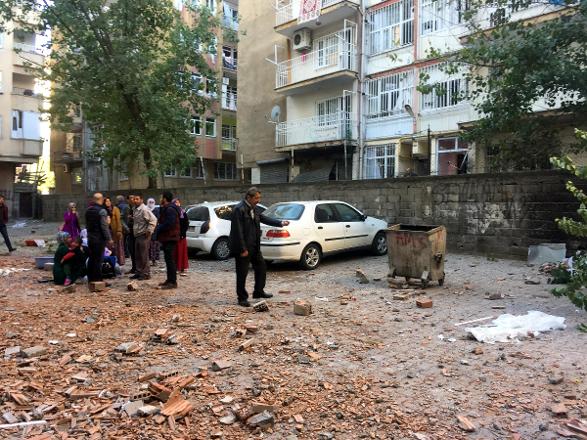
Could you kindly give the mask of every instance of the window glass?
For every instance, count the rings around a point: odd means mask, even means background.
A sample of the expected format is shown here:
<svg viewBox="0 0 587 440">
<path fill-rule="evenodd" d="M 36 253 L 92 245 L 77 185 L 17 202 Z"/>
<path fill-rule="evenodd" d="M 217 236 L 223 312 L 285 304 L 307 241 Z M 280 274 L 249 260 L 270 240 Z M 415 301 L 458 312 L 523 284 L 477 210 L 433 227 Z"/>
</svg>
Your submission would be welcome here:
<svg viewBox="0 0 587 440">
<path fill-rule="evenodd" d="M 263 213 L 272 218 L 283 220 L 299 220 L 303 213 L 305 208 L 304 205 L 299 204 L 295 203 L 287 203 L 283 204 L 277 204 L 270 207 Z"/>
<path fill-rule="evenodd" d="M 208 221 L 210 218 L 208 208 L 205 206 L 197 206 L 195 207 L 189 208 L 187 212 L 188 219 L 191 221 Z"/>
<path fill-rule="evenodd" d="M 337 221 L 337 217 L 332 205 L 326 204 L 321 204 L 316 206 L 315 212 L 314 219 L 316 223 L 322 223 L 335 222 Z"/>
<path fill-rule="evenodd" d="M 219 207 L 215 208 L 215 213 L 218 218 L 225 220 L 231 220 L 231 218 L 233 210 L 234 205 L 224 205 Z"/>
<path fill-rule="evenodd" d="M 362 215 L 354 209 L 347 205 L 343 204 L 336 204 L 335 206 L 337 211 L 339 215 L 340 221 L 347 222 L 355 222 L 362 221 Z"/>
</svg>

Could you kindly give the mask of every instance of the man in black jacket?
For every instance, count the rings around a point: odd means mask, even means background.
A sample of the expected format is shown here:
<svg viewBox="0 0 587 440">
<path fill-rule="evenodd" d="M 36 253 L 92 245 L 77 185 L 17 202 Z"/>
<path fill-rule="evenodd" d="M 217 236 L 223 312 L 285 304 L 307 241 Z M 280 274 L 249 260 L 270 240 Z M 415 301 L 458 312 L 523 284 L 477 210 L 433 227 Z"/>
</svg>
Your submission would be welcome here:
<svg viewBox="0 0 587 440">
<path fill-rule="evenodd" d="M 112 247 L 113 243 L 107 219 L 108 215 L 106 210 L 103 205 L 104 199 L 102 193 L 95 193 L 92 202 L 85 213 L 88 238 L 89 261 L 88 264 L 88 281 L 102 281 L 102 264 L 106 245 Z"/>
<path fill-rule="evenodd" d="M 244 307 L 249 307 L 248 294 L 246 290 L 246 280 L 250 263 L 253 267 L 255 276 L 255 284 L 252 298 L 269 298 L 273 296 L 264 291 L 266 280 L 266 265 L 262 255 L 260 246 L 261 232 L 260 223 L 278 227 L 288 226 L 290 221 L 282 221 L 270 218 L 262 214 L 257 205 L 261 199 L 261 193 L 256 187 L 252 187 L 247 192 L 244 200 L 235 206 L 232 213 L 230 238 L 232 254 L 236 257 L 236 287 L 238 299 L 238 304 Z"/>
<path fill-rule="evenodd" d="M 8 208 L 5 202 L 5 199 L 3 195 L 0 195 L 0 233 L 4 239 L 4 241 L 10 253 L 16 250 L 12 245 L 8 235 L 7 229 L 8 217 Z"/>
</svg>

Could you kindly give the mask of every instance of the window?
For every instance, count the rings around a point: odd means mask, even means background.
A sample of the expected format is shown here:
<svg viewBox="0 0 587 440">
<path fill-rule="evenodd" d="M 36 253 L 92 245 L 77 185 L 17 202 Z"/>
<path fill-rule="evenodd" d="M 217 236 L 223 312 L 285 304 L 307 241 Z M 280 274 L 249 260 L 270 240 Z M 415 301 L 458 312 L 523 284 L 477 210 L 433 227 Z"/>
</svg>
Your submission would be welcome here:
<svg viewBox="0 0 587 440">
<path fill-rule="evenodd" d="M 404 46 L 412 44 L 413 40 L 413 22 L 414 18 L 413 7 L 413 0 L 400 0 L 400 1 L 374 11 L 369 14 L 369 51 L 370 55 L 375 55 Z"/>
<path fill-rule="evenodd" d="M 463 22 L 463 14 L 469 7 L 469 0 L 423 0 L 421 6 L 421 34 L 423 35 L 432 33 L 441 30 L 450 28 L 452 26 L 457 26 Z"/>
<path fill-rule="evenodd" d="M 213 14 L 216 10 L 216 0 L 202 0 L 203 3 Z"/>
<path fill-rule="evenodd" d="M 211 78 L 207 78 L 206 81 L 206 94 L 210 97 L 215 98 L 217 95 L 217 82 L 215 79 Z"/>
<path fill-rule="evenodd" d="M 219 180 L 236 180 L 237 176 L 236 164 L 231 162 L 216 162 L 214 179 Z"/>
<path fill-rule="evenodd" d="M 199 159 L 194 165 L 192 168 L 193 178 L 198 179 L 203 179 L 204 177 L 204 171 L 203 162 Z"/>
<path fill-rule="evenodd" d="M 12 138 L 18 139 L 23 138 L 23 112 L 19 110 L 12 110 Z"/>
<path fill-rule="evenodd" d="M 180 173 L 180 177 L 183 178 L 192 178 L 192 169 L 191 167 L 187 167 L 183 169 L 182 169 Z"/>
<path fill-rule="evenodd" d="M 119 181 L 124 181 L 129 180 L 128 174 L 127 170 L 119 170 Z"/>
<path fill-rule="evenodd" d="M 202 124 L 200 116 L 193 116 L 191 119 L 191 134 L 194 135 L 201 135 L 202 133 Z"/>
<path fill-rule="evenodd" d="M 316 63 L 316 67 L 319 68 L 332 66 L 338 64 L 339 37 L 338 34 L 333 34 L 317 39 L 314 44 L 315 49 L 317 52 Z"/>
<path fill-rule="evenodd" d="M 323 223 L 336 222 L 337 218 L 336 213 L 333 208 L 331 204 L 321 204 L 317 205 L 315 209 L 314 220 L 317 223 Z"/>
<path fill-rule="evenodd" d="M 460 138 L 454 137 L 452 138 L 448 138 L 438 139 L 437 148 L 437 175 L 447 175 L 466 174 L 467 172 L 468 158 L 468 144 Z"/>
<path fill-rule="evenodd" d="M 225 205 L 215 208 L 214 210 L 217 217 L 223 220 L 231 220 L 231 218 L 233 210 L 234 205 Z"/>
<path fill-rule="evenodd" d="M 422 98 L 421 107 L 423 111 L 455 106 L 461 102 L 464 98 L 467 90 L 467 85 L 463 73 L 465 72 L 458 72 L 449 74 L 443 71 L 444 64 L 441 64 L 424 68 L 420 71 L 425 77 L 426 84 L 433 87 L 429 93 L 422 94 Z"/>
<path fill-rule="evenodd" d="M 209 137 L 216 137 L 216 120 L 213 118 L 208 118 L 206 119 L 205 128 L 205 135 Z"/>
<path fill-rule="evenodd" d="M 269 217 L 274 219 L 287 220 L 299 220 L 303 213 L 305 208 L 304 205 L 297 203 L 280 203 L 272 206 L 265 211 L 264 214 Z"/>
<path fill-rule="evenodd" d="M 339 124 L 342 119 L 349 119 L 349 114 L 351 111 L 351 100 L 350 96 L 338 97 L 316 102 L 316 113 L 318 126 L 326 126 Z"/>
<path fill-rule="evenodd" d="M 363 216 L 357 211 L 351 207 L 345 204 L 338 203 L 333 205 L 334 206 L 339 216 L 339 220 L 342 222 L 359 222 L 363 221 Z"/>
<path fill-rule="evenodd" d="M 414 75 L 412 71 L 395 74 L 375 79 L 368 81 L 368 102 L 367 117 L 371 119 L 387 117 L 396 114 L 405 113 L 405 104 L 412 104 L 412 97 L 414 86 Z"/>
<path fill-rule="evenodd" d="M 177 169 L 174 167 L 168 167 L 164 172 L 164 177 L 177 177 Z"/>
<path fill-rule="evenodd" d="M 209 212 L 208 207 L 204 206 L 195 206 L 187 210 L 187 216 L 190 221 L 200 221 L 202 222 L 210 220 L 210 216 Z"/>
<path fill-rule="evenodd" d="M 202 85 L 202 77 L 200 74 L 196 73 L 192 73 L 191 76 L 191 87 L 192 93 L 196 93 L 200 92 Z"/>
<path fill-rule="evenodd" d="M 231 47 L 227 46 L 223 46 L 223 67 L 228 69 L 235 70 L 237 69 L 238 59 L 238 53 L 236 48 Z"/>
<path fill-rule="evenodd" d="M 396 148 L 395 144 L 388 144 L 384 145 L 365 146 L 364 159 L 364 179 L 381 179 L 394 177 L 395 173 L 395 156 Z"/>
</svg>

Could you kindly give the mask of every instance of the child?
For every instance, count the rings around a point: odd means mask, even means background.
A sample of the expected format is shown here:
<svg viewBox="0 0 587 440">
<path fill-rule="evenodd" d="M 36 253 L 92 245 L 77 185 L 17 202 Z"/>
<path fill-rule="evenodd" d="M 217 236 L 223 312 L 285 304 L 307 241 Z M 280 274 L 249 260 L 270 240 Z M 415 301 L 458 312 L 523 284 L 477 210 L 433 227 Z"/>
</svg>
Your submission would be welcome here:
<svg viewBox="0 0 587 440">
<path fill-rule="evenodd" d="M 69 235 L 63 236 L 54 258 L 54 265 L 53 272 L 55 284 L 60 285 L 68 286 L 74 283 L 78 278 L 82 278 L 85 274 L 85 256 L 81 248 L 81 241 L 79 237 L 74 240 Z"/>
</svg>

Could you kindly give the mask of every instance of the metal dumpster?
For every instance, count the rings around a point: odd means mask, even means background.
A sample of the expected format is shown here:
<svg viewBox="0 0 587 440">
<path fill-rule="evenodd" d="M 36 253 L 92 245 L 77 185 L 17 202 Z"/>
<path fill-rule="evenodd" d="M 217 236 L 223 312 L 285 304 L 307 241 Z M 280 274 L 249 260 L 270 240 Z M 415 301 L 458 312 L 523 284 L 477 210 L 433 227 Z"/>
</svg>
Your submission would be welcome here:
<svg viewBox="0 0 587 440">
<path fill-rule="evenodd" d="M 431 281 L 437 281 L 442 287 L 445 277 L 444 266 L 446 251 L 446 228 L 442 226 L 430 226 L 397 224 L 389 227 L 386 231 L 390 272 L 388 276 L 393 278 L 397 276 L 404 277 L 408 280 L 412 278 L 420 279 L 424 288 Z"/>
</svg>

